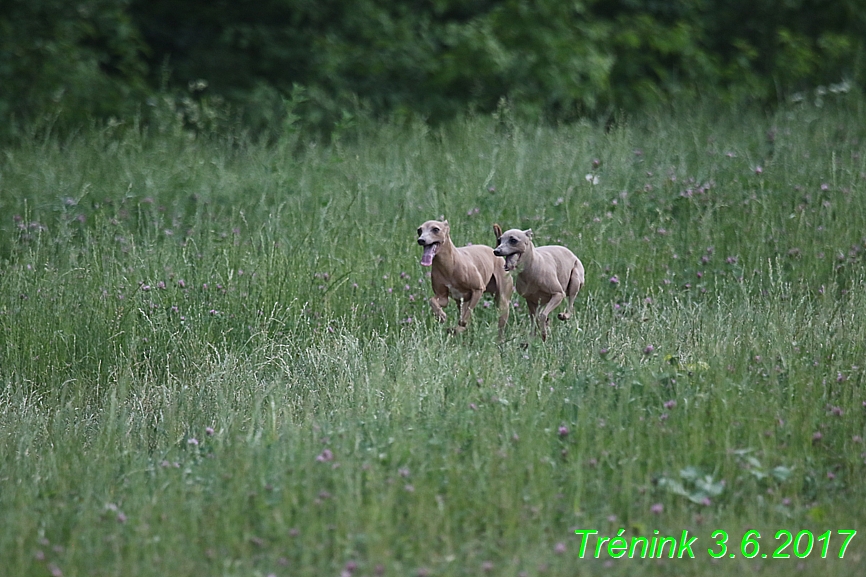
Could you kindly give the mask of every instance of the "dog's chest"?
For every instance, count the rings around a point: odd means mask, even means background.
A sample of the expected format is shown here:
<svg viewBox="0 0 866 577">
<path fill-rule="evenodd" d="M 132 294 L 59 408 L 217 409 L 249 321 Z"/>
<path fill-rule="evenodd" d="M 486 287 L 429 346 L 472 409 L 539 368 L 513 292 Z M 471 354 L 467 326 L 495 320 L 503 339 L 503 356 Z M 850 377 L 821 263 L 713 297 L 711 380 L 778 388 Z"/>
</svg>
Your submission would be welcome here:
<svg viewBox="0 0 866 577">
<path fill-rule="evenodd" d="M 537 283 L 532 280 L 528 275 L 518 275 L 516 279 L 515 286 L 516 292 L 528 300 L 537 301 L 544 296 L 545 291 L 541 290 Z"/>
<path fill-rule="evenodd" d="M 518 273 L 516 276 L 515 288 L 517 289 L 518 293 L 525 296 L 528 292 L 534 292 L 535 287 L 534 283 L 533 283 L 528 280 L 526 275 L 522 275 Z"/>
<path fill-rule="evenodd" d="M 448 288 L 451 298 L 458 301 L 460 300 L 464 300 L 466 293 L 453 285 L 449 283 L 446 283 L 446 287 Z"/>
</svg>

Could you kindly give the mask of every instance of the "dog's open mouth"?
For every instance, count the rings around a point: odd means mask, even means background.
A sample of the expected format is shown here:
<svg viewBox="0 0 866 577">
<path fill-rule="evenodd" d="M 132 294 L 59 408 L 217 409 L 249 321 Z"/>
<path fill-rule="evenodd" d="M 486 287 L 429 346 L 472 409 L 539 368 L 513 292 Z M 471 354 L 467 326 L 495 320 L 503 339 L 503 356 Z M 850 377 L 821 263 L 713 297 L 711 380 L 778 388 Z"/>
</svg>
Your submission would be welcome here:
<svg viewBox="0 0 866 577">
<path fill-rule="evenodd" d="M 424 266 L 431 266 L 434 258 L 441 244 L 440 242 L 434 242 L 423 247 L 423 254 L 421 260 L 421 264 Z"/>
<path fill-rule="evenodd" d="M 520 259 L 521 253 L 517 252 L 510 254 L 505 257 L 505 263 L 504 267 L 506 271 L 511 271 L 515 269 Z"/>
</svg>

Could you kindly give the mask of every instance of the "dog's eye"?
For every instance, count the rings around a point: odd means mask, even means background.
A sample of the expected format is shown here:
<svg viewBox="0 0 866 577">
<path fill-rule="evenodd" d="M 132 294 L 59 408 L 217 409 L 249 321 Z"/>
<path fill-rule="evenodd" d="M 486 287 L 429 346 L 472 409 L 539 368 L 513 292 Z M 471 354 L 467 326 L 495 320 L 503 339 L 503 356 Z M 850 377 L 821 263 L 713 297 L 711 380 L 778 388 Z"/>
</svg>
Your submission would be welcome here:
<svg viewBox="0 0 866 577">
<path fill-rule="evenodd" d="M 516 245 L 518 242 L 519 241 L 515 238 L 513 237 L 509 239 L 509 244 L 514 245 Z"/>
<path fill-rule="evenodd" d="M 438 234 L 440 231 L 441 230 L 437 227 L 434 227 L 432 230 L 432 231 L 434 234 Z"/>
<path fill-rule="evenodd" d="M 419 227 L 417 230 L 417 234 L 420 236 L 422 233 L 422 229 Z"/>
</svg>

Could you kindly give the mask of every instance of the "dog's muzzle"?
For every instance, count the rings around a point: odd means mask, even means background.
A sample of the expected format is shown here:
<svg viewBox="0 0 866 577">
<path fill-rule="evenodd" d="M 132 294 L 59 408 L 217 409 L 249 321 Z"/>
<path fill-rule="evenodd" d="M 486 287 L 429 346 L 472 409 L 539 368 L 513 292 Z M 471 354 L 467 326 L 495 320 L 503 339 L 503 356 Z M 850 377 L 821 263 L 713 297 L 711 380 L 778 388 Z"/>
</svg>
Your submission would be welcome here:
<svg viewBox="0 0 866 577">
<path fill-rule="evenodd" d="M 512 253 L 503 255 L 505 260 L 504 267 L 506 271 L 510 271 L 515 270 L 521 258 L 522 254 L 520 253 Z"/>
<path fill-rule="evenodd" d="M 423 248 L 423 253 L 421 263 L 424 266 L 431 266 L 434 258 L 442 244 L 439 242 L 435 242 L 428 244 L 419 237 L 418 242 Z"/>
</svg>

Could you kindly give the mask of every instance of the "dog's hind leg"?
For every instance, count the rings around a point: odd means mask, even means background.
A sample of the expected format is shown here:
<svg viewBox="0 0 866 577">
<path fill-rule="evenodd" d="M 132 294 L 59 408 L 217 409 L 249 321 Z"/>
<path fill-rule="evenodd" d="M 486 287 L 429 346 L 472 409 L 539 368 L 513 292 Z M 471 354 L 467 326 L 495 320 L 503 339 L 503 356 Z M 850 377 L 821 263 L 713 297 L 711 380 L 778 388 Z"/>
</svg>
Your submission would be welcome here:
<svg viewBox="0 0 866 577">
<path fill-rule="evenodd" d="M 574 302 L 579 291 L 583 284 L 583 276 L 578 268 L 579 267 L 574 267 L 571 272 L 569 282 L 566 290 L 567 306 L 566 311 L 558 314 L 558 318 L 563 321 L 567 320 L 572 316 L 574 309 Z"/>
</svg>

